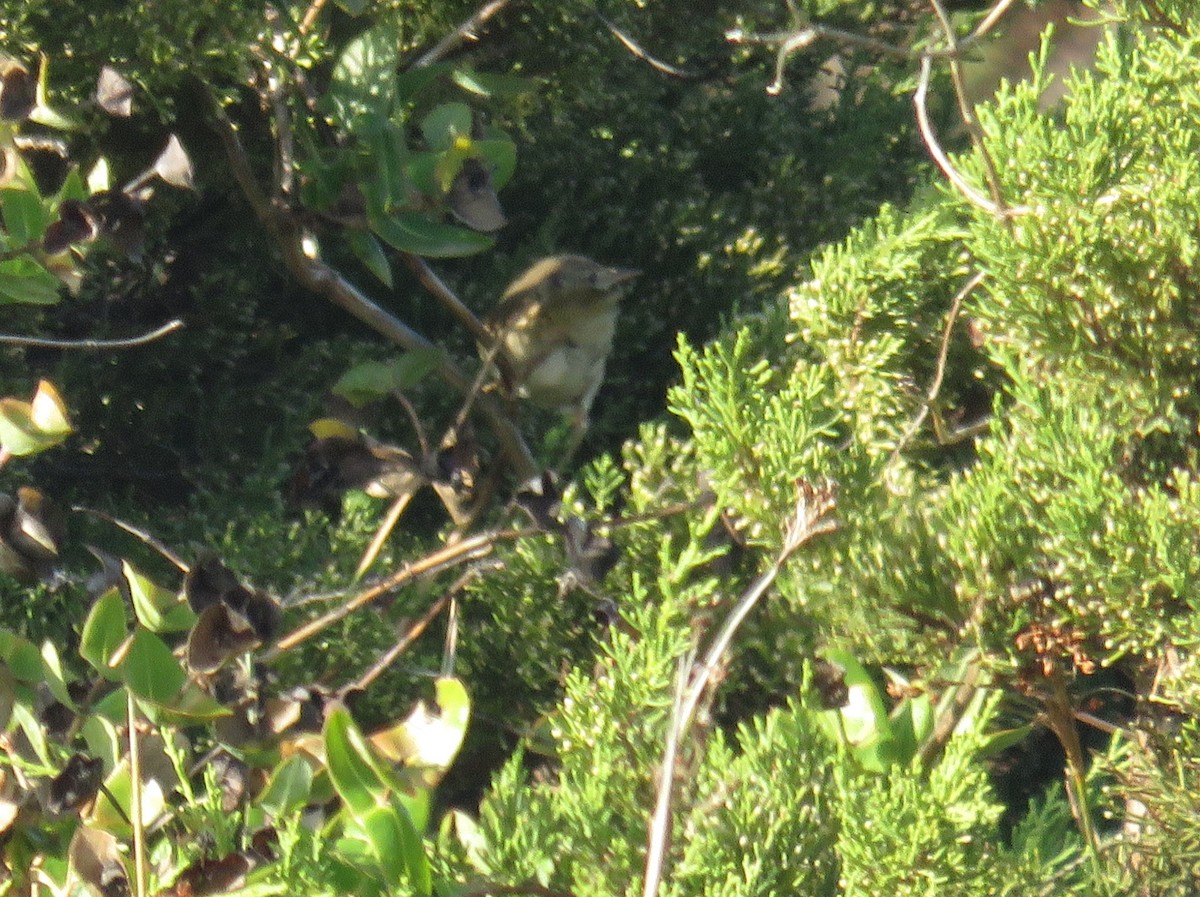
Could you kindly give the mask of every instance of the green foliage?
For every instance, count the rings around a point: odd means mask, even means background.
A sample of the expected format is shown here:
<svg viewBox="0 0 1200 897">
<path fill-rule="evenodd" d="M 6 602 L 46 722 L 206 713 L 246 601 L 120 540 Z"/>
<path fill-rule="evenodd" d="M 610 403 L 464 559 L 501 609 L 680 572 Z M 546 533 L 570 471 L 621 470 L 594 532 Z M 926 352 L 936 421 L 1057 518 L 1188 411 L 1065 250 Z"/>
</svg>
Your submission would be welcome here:
<svg viewBox="0 0 1200 897">
<path fill-rule="evenodd" d="M 947 190 L 909 199 L 924 157 L 907 102 L 913 62 L 845 50 L 840 90 L 823 91 L 816 72 L 827 53 L 792 53 L 782 95 L 768 97 L 774 46 L 724 46 L 721 28 L 771 32 L 789 19 L 780 4 L 623 3 L 595 12 L 536 0 L 507 10 L 479 44 L 428 66 L 412 65 L 472 4 L 334 4 L 303 28 L 307 7 L 236 3 L 219 15 L 170 3 L 99 12 L 20 5 L 0 20 L 14 51 L 48 50 L 81 112 L 69 122 L 35 96 L 33 118 L 78 126 L 79 154 L 171 183 L 183 179 L 128 147 L 215 94 L 272 201 L 262 230 L 232 190 L 229 161 L 196 126 L 198 197 L 179 192 L 148 211 L 143 256 L 46 240 L 76 204 L 91 211 L 103 172 L 43 191 L 22 161 L 4 190 L 0 292 L 21 324 L 67 335 L 129 329 L 183 310 L 190 326 L 177 340 L 108 360 L 6 352 L 5 392 L 23 396 L 44 372 L 69 398 L 0 399 L 3 457 L 39 459 L 16 473 L 137 519 L 168 545 L 187 545 L 182 592 L 97 523 L 104 576 L 7 601 L 0 650 L 3 834 L 14 887 L 31 887 L 30 868 L 63 891 L 90 849 L 109 876 L 125 873 L 136 784 L 150 838 L 149 891 L 384 895 L 545 888 L 586 897 L 641 893 L 652 813 L 665 786 L 672 798 L 662 892 L 674 894 L 1189 894 L 1196 876 L 1196 699 L 1198 343 L 1195 323 L 1200 71 L 1186 3 L 1137 6 L 1148 27 L 1111 32 L 1094 72 L 1074 74 L 1061 108 L 1042 110 L 1043 67 L 978 110 L 985 144 L 951 158 L 966 178 L 1004 199 L 1002 215 Z M 493 540 L 285 651 L 269 645 L 316 614 L 312 593 L 345 583 L 383 511 L 360 492 L 347 496 L 340 521 L 284 520 L 279 492 L 310 420 L 345 415 L 346 432 L 398 439 L 427 483 L 446 456 L 417 448 L 459 413 L 435 372 L 446 359 L 475 365 L 474 346 L 402 277 L 406 253 L 441 259 L 469 306 L 483 308 L 531 253 L 577 249 L 646 269 L 642 295 L 629 296 L 593 447 L 630 443 L 587 464 L 532 530 L 515 531 L 503 475 L 484 475 L 503 497 L 455 535 L 425 490 L 379 556 L 390 571 L 495 524 Z M 438 350 L 387 357 L 264 265 L 263 229 L 290 261 L 288 241 L 386 292 L 382 304 L 438 342 Z M 780 575 L 738 633 L 668 770 L 663 749 L 694 661 L 761 571 Z M 1067 756 L 1065 780 L 1024 806 L 1002 806 L 994 751 L 1047 724 Z M 0 543 L 48 584 L 76 564 L 25 495 L 0 503 Z M 1089 725 L 1108 708 L 1068 684 L 1098 667 L 1121 668 L 1142 692 L 1140 729 L 1122 716 L 1107 754 Z M 775 560 L 801 484 L 836 484 L 838 529 L 806 544 L 781 573 Z M 99 61 L 117 61 L 150 103 L 122 138 L 86 108 Z M 907 3 L 797 3 L 824 23 L 897 39 L 880 19 L 913 15 Z M 455 609 L 360 697 L 349 686 L 449 590 Z M 503 192 L 505 232 L 473 227 L 460 202 L 465 175 Z M 680 370 L 668 424 L 643 422 L 660 405 L 671 343 Z M 200 544 L 219 554 L 213 598 L 196 598 Z M 473 820 L 442 802 L 478 798 L 488 766 L 500 767 Z M 64 474 L 73 426 L 91 469 Z M 604 576 L 586 572 L 611 541 L 618 561 Z M 438 784 L 464 743 L 463 781 Z M 438 666 L 433 703 L 407 710 Z M 63 776 L 95 768 L 82 800 Z M 232 571 L 300 600 L 279 603 Z M 14 149 L 21 126 L 5 124 L 0 149 Z M 193 771 L 211 748 L 226 766 Z M 213 863 L 235 874 L 213 886 Z"/>
</svg>

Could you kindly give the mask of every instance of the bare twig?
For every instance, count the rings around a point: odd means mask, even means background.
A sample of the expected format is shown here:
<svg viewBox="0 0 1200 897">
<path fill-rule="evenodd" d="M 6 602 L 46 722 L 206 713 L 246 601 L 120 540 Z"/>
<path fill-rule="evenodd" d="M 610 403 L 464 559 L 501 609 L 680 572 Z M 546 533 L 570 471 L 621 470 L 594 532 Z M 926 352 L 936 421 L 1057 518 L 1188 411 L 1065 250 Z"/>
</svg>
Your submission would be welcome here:
<svg viewBox="0 0 1200 897">
<path fill-rule="evenodd" d="M 460 324 L 464 326 L 478 344 L 489 345 L 492 341 L 492 336 L 475 314 L 470 310 L 454 292 L 433 270 L 422 257 L 406 252 L 401 255 L 406 264 L 418 279 L 424 288 L 447 308 Z"/>
<path fill-rule="evenodd" d="M 950 340 L 961 306 L 967 296 L 982 283 L 986 276 L 983 272 L 978 272 L 968 280 L 955 296 L 951 304 L 939 349 L 934 377 L 921 409 L 898 442 L 891 455 L 890 463 L 894 463 L 928 416 L 942 386 L 947 362 Z"/>
<path fill-rule="evenodd" d="M 96 339 L 74 340 L 45 338 L 7 334 L 0 334 L 0 343 L 22 347 L 93 351 L 133 348 L 145 345 L 184 327 L 183 320 L 174 319 L 148 332 L 137 336 L 117 339 Z"/>
<path fill-rule="evenodd" d="M 408 350 L 428 350 L 436 348 L 430 341 L 370 299 L 328 264 L 306 253 L 302 229 L 289 209 L 266 195 L 254 176 L 248 157 L 232 122 L 210 92 L 210 103 L 215 119 L 216 131 L 228 158 L 234 177 L 254 212 L 280 250 L 284 263 L 292 277 L 301 285 L 348 312 L 391 341 Z M 516 476 L 523 481 L 536 475 L 538 468 L 515 425 L 499 404 L 487 396 L 478 396 L 475 405 L 495 434 Z M 470 394 L 473 381 L 442 353 L 434 367 L 438 376 L 462 394 Z"/>
<path fill-rule="evenodd" d="M 136 700 L 132 690 L 127 687 L 127 717 L 129 750 L 130 782 L 131 824 L 133 834 L 135 869 L 135 897 L 146 897 L 147 872 L 144 821 L 142 813 L 142 789 L 139 736 L 137 726 Z"/>
<path fill-rule="evenodd" d="M 273 648 L 260 656 L 263 661 L 268 662 L 360 609 L 399 587 L 416 579 L 490 554 L 498 542 L 509 541 L 537 534 L 535 529 L 488 531 L 441 548 L 421 559 L 405 565 L 399 570 L 325 614 L 301 626 L 279 640 Z"/>
<path fill-rule="evenodd" d="M 92 516 L 107 522 L 130 534 L 157 552 L 185 575 L 191 567 L 177 554 L 162 542 L 148 532 L 109 514 L 105 512 L 83 506 L 72 506 L 71 511 Z"/>
<path fill-rule="evenodd" d="M 307 33 L 315 23 L 326 3 L 326 0 L 314 0 L 307 9 L 299 26 L 299 30 L 301 34 Z"/>
<path fill-rule="evenodd" d="M 403 493 L 396 497 L 360 560 L 356 568 L 354 576 L 355 580 L 360 580 L 377 558 L 385 543 L 411 501 L 424 481 L 420 479 L 414 488 L 406 489 Z"/>
<path fill-rule="evenodd" d="M 932 731 L 916 751 L 916 759 L 922 767 L 929 769 L 941 754 L 977 691 L 976 685 L 980 676 L 982 665 L 979 657 L 975 656 L 969 661 L 963 681 L 959 683 L 937 716 Z"/>
<path fill-rule="evenodd" d="M 690 683 L 678 698 L 672 715 L 660 778 L 660 788 L 654 820 L 651 824 L 644 896 L 652 897 L 657 891 L 665 858 L 665 845 L 669 832 L 670 791 L 674 783 L 677 747 L 671 743 L 680 741 L 689 729 L 701 698 L 708 689 L 713 675 L 746 617 L 782 571 L 788 559 L 802 546 L 816 536 L 833 531 L 837 524 L 829 517 L 834 505 L 832 486 L 815 487 L 802 481 L 797 483 L 797 499 L 793 513 L 786 526 L 783 545 L 768 569 L 755 580 L 739 598 L 716 633 L 698 665 L 692 665 Z"/>
<path fill-rule="evenodd" d="M 935 134 L 929 117 L 926 103 L 932 70 L 932 56 L 923 56 L 920 62 L 920 72 L 918 84 L 913 99 L 919 129 L 923 140 L 932 158 L 950 182 L 968 201 L 994 215 L 1004 214 L 1008 211 L 977 191 L 953 165 L 941 147 Z"/>
<path fill-rule="evenodd" d="M 984 165 L 987 181 L 993 204 L 1011 229 L 1007 204 L 1003 196 L 998 169 L 986 142 L 986 136 L 975 115 L 967 92 L 960 57 L 956 53 L 948 58 L 952 82 L 958 104 L 960 117 Z M 959 42 L 949 16 L 940 0 L 929 0 L 942 26 L 949 48 L 956 51 L 959 47 Z"/>
<path fill-rule="evenodd" d="M 438 616 L 451 600 L 456 591 L 462 588 L 473 574 L 470 570 L 444 593 L 416 620 L 409 624 L 396 643 L 379 657 L 377 661 L 354 682 L 341 690 L 341 697 L 351 691 L 364 690 L 380 676 L 426 629 L 431 622 Z"/>
<path fill-rule="evenodd" d="M 696 79 L 701 77 L 699 73 L 680 68 L 669 64 L 652 56 L 646 51 L 630 36 L 619 28 L 611 21 L 596 10 L 592 10 L 594 14 L 623 46 L 636 58 L 645 62 L 657 71 L 675 78 L 686 79 Z"/>
<path fill-rule="evenodd" d="M 489 0 L 472 15 L 430 50 L 413 63 L 412 68 L 419 68 L 429 66 L 440 60 L 465 42 L 477 39 L 476 33 L 487 21 L 505 8 L 511 0 Z"/>
<path fill-rule="evenodd" d="M 714 637 L 700 664 L 694 672 L 691 686 L 685 696 L 681 713 L 681 724 L 683 732 L 690 725 L 695 709 L 711 678 L 741 625 L 757 602 L 771 586 L 793 553 L 813 538 L 836 530 L 836 523 L 827 516 L 833 507 L 832 489 L 828 487 L 816 488 L 805 482 L 797 484 L 798 499 L 793 514 L 787 525 L 783 546 L 767 571 L 760 575 L 740 597 Z"/>
<path fill-rule="evenodd" d="M 678 746 L 682 732 L 682 712 L 685 688 L 694 659 L 693 654 L 680 658 L 677 674 L 675 691 L 659 778 L 655 809 L 650 821 L 643 888 L 643 897 L 655 897 L 658 892 L 665 863 L 666 846 L 669 834 L 674 775 Z"/>
</svg>

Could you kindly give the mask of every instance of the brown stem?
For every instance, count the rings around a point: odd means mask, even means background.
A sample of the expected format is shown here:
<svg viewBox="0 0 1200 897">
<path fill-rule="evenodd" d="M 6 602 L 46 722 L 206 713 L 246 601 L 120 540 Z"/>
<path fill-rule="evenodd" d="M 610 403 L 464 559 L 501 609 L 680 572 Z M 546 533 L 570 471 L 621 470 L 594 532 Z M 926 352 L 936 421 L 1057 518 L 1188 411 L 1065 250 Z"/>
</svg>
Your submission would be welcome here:
<svg viewBox="0 0 1200 897">
<path fill-rule="evenodd" d="M 491 553 L 496 543 L 537 534 L 536 529 L 488 531 L 444 547 L 417 561 L 407 564 L 387 578 L 360 593 L 333 610 L 301 626 L 279 640 L 273 648 L 261 655 L 262 661 L 269 662 L 348 616 L 355 611 L 377 600 L 389 592 L 422 576 L 431 574 L 455 565 L 483 557 Z"/>
</svg>

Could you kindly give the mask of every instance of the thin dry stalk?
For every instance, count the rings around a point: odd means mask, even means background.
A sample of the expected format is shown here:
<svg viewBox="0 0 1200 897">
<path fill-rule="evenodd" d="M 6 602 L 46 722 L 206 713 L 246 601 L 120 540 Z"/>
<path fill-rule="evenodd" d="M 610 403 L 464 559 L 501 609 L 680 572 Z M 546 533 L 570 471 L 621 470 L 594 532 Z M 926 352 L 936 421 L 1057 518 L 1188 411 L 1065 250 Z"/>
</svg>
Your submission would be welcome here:
<svg viewBox="0 0 1200 897">
<path fill-rule="evenodd" d="M 147 865 L 144 822 L 142 814 L 142 789 L 140 755 L 140 748 L 138 740 L 136 702 L 132 691 L 127 686 L 127 716 L 131 789 L 130 796 L 131 808 L 130 819 L 133 835 L 135 870 L 135 897 L 146 897 L 147 889 Z"/>
<path fill-rule="evenodd" d="M 185 327 L 181 319 L 174 319 L 148 332 L 137 336 L 114 339 L 98 339 L 68 340 L 8 334 L 0 334 L 0 343 L 22 347 L 93 351 L 133 348 L 145 345 Z"/>
<path fill-rule="evenodd" d="M 797 484 L 797 501 L 792 515 L 786 524 L 783 545 L 768 569 L 755 580 L 739 598 L 713 638 L 700 663 L 691 667 L 691 681 L 677 702 L 677 709 L 673 714 L 659 782 L 659 790 L 655 815 L 650 826 L 644 897 L 653 897 L 657 893 L 665 862 L 665 846 L 669 833 L 669 814 L 678 748 L 670 743 L 682 741 L 690 728 L 699 702 L 710 686 L 712 678 L 744 620 L 782 571 L 788 559 L 802 546 L 817 536 L 836 530 L 836 522 L 829 516 L 834 507 L 833 487 L 828 485 L 817 487 L 800 480 Z"/>
</svg>

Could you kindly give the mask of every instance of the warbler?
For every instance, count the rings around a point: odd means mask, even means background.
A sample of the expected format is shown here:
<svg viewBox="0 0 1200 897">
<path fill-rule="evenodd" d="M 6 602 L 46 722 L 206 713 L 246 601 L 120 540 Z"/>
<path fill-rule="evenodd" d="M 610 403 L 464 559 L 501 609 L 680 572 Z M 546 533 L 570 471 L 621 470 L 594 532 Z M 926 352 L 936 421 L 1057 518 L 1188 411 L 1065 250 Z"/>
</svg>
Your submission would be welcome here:
<svg viewBox="0 0 1200 897">
<path fill-rule="evenodd" d="M 540 406 L 569 413 L 577 427 L 582 430 L 604 377 L 606 362 L 612 349 L 622 287 L 641 273 L 633 269 L 610 267 L 578 255 L 557 255 L 538 260 L 508 286 L 497 305 L 483 321 L 493 339 L 492 345 L 479 347 L 485 358 L 492 354 L 505 389 Z"/>
</svg>

